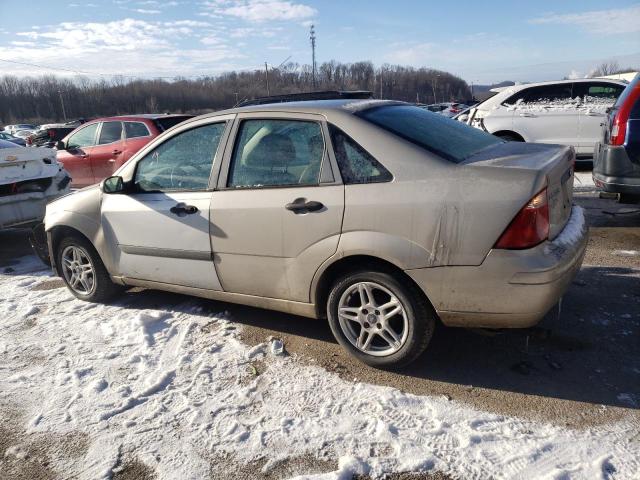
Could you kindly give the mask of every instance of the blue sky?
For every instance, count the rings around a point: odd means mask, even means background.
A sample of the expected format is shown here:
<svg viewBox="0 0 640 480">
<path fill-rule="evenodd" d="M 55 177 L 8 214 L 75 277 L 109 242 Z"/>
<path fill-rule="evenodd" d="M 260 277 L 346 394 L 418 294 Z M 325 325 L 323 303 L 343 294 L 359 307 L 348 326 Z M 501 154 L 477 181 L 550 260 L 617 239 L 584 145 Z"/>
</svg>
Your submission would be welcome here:
<svg viewBox="0 0 640 480">
<path fill-rule="evenodd" d="M 23 6 L 14 0 L 0 0 L 0 59 L 59 68 L 51 70 L 0 61 L 0 73 L 73 75 L 72 71 L 79 71 L 94 77 L 120 75 L 151 77 L 195 76 L 232 70 L 259 68 L 265 61 L 275 67 L 286 59 L 300 63 L 310 63 L 309 24 L 316 25 L 318 61 L 336 60 L 346 62 L 370 60 L 377 65 L 386 63 L 439 68 L 459 75 L 469 82 L 482 83 L 504 80 L 533 81 L 585 75 L 600 62 L 616 58 L 621 66 L 640 67 L 640 2 L 609 2 L 585 0 L 516 2 L 512 1 L 475 2 L 459 1 L 440 2 L 389 0 L 320 1 L 308 0 L 31 0 Z"/>
</svg>

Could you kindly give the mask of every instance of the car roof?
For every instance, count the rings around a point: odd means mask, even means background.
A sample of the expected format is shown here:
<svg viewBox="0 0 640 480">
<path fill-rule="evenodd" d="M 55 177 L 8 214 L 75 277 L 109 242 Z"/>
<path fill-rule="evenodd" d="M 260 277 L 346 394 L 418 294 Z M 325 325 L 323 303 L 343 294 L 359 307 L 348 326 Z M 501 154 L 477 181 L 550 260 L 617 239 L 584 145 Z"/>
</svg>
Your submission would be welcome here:
<svg viewBox="0 0 640 480">
<path fill-rule="evenodd" d="M 577 83 L 594 82 L 600 82 L 611 83 L 619 85 L 626 86 L 628 82 L 621 80 L 617 80 L 605 78 L 587 78 L 573 79 L 550 81 L 531 83 L 522 84 L 502 87 L 498 87 L 494 90 L 502 92 L 512 88 L 514 92 L 525 88 L 558 84 Z"/>
<path fill-rule="evenodd" d="M 335 100 L 315 100 L 265 104 L 242 107 L 237 107 L 202 115 L 196 118 L 216 117 L 221 115 L 251 112 L 265 112 L 314 113 L 324 115 L 329 115 L 337 113 L 345 113 L 349 114 L 385 105 L 411 105 L 403 102 L 388 100 L 381 100 L 367 99 L 365 100 L 341 99 Z"/>
<path fill-rule="evenodd" d="M 118 116 L 102 117 L 94 119 L 79 126 L 82 126 L 89 123 L 93 123 L 101 121 L 110 121 L 141 120 L 145 119 L 152 120 L 165 118 L 182 117 L 193 117 L 193 115 L 187 114 L 132 114 L 130 115 L 122 115 Z"/>
</svg>

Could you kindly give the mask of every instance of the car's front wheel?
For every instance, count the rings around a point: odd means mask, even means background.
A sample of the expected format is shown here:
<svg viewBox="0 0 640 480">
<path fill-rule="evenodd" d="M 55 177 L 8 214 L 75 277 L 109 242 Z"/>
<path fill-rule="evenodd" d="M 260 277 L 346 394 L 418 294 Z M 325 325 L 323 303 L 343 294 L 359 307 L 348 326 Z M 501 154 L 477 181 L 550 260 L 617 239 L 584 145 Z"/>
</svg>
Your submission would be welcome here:
<svg viewBox="0 0 640 480">
<path fill-rule="evenodd" d="M 116 294 L 122 291 L 122 287 L 113 283 L 97 252 L 90 242 L 80 236 L 67 236 L 60 241 L 57 251 L 56 263 L 63 280 L 73 295 L 82 300 L 94 302 L 106 302 Z"/>
<path fill-rule="evenodd" d="M 357 358 L 368 365 L 385 368 L 402 367 L 414 361 L 426 348 L 433 334 L 435 323 L 435 315 L 428 301 L 418 288 L 406 281 L 400 282 L 395 275 L 379 271 L 365 271 L 349 274 L 336 281 L 328 297 L 327 311 L 330 327 L 335 337 L 342 346 Z"/>
</svg>

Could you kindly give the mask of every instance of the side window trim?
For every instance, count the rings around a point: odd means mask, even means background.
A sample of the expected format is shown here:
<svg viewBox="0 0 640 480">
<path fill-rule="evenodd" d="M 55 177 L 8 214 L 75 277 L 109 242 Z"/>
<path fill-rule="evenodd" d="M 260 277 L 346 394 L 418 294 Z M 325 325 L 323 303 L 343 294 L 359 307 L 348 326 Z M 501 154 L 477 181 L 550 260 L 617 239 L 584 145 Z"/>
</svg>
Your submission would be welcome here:
<svg viewBox="0 0 640 480">
<path fill-rule="evenodd" d="M 159 144 L 153 145 L 151 149 L 145 152 L 143 156 L 136 161 L 131 176 L 131 184 L 135 185 L 136 178 L 139 164 L 150 155 L 154 154 L 156 149 L 175 138 L 189 131 L 208 126 L 219 124 L 224 124 L 224 128 L 212 159 L 211 169 L 209 173 L 208 183 L 206 188 L 192 189 L 166 189 L 155 191 L 143 191 L 135 189 L 132 193 L 136 195 L 153 195 L 177 192 L 183 193 L 204 192 L 212 192 L 215 188 L 215 180 L 219 172 L 222 157 L 226 149 L 231 127 L 234 121 L 226 117 L 212 121 L 196 125 L 191 125 L 187 128 L 182 129 L 173 133 L 170 137 L 165 139 Z"/>
<path fill-rule="evenodd" d="M 243 191 L 266 190 L 277 188 L 287 188 L 316 187 L 341 183 L 336 161 L 331 147 L 329 134 L 325 117 L 315 114 L 298 114 L 294 116 L 283 112 L 267 113 L 262 112 L 254 114 L 238 114 L 230 126 L 223 158 L 218 172 L 215 190 L 220 191 Z M 232 165 L 232 160 L 239 137 L 241 123 L 247 120 L 281 120 L 311 122 L 319 124 L 324 145 L 324 149 L 318 183 L 302 185 L 297 184 L 287 185 L 273 185 L 238 187 L 227 186 Z M 329 168 L 331 180 L 323 175 L 324 168 Z"/>
</svg>

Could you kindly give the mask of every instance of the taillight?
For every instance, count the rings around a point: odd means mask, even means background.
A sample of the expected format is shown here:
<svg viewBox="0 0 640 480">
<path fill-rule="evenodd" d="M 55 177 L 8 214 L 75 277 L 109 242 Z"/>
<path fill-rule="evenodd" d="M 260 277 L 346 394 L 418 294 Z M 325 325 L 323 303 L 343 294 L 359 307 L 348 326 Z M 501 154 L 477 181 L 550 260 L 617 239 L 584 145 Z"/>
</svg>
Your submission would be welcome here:
<svg viewBox="0 0 640 480">
<path fill-rule="evenodd" d="M 54 139 L 55 133 L 56 133 L 55 130 L 51 129 L 48 131 L 48 135 L 50 139 Z"/>
<path fill-rule="evenodd" d="M 539 244 L 548 238 L 549 232 L 549 211 L 547 195 L 547 189 L 546 187 L 533 197 L 518 213 L 503 233 L 496 243 L 494 248 L 503 249 L 524 249 L 533 247 Z"/>
<path fill-rule="evenodd" d="M 640 97 L 640 84 L 638 84 L 631 91 L 620 106 L 614 116 L 609 139 L 609 145 L 623 145 L 626 137 L 627 123 L 629 119 L 631 111 L 636 102 Z"/>
</svg>

